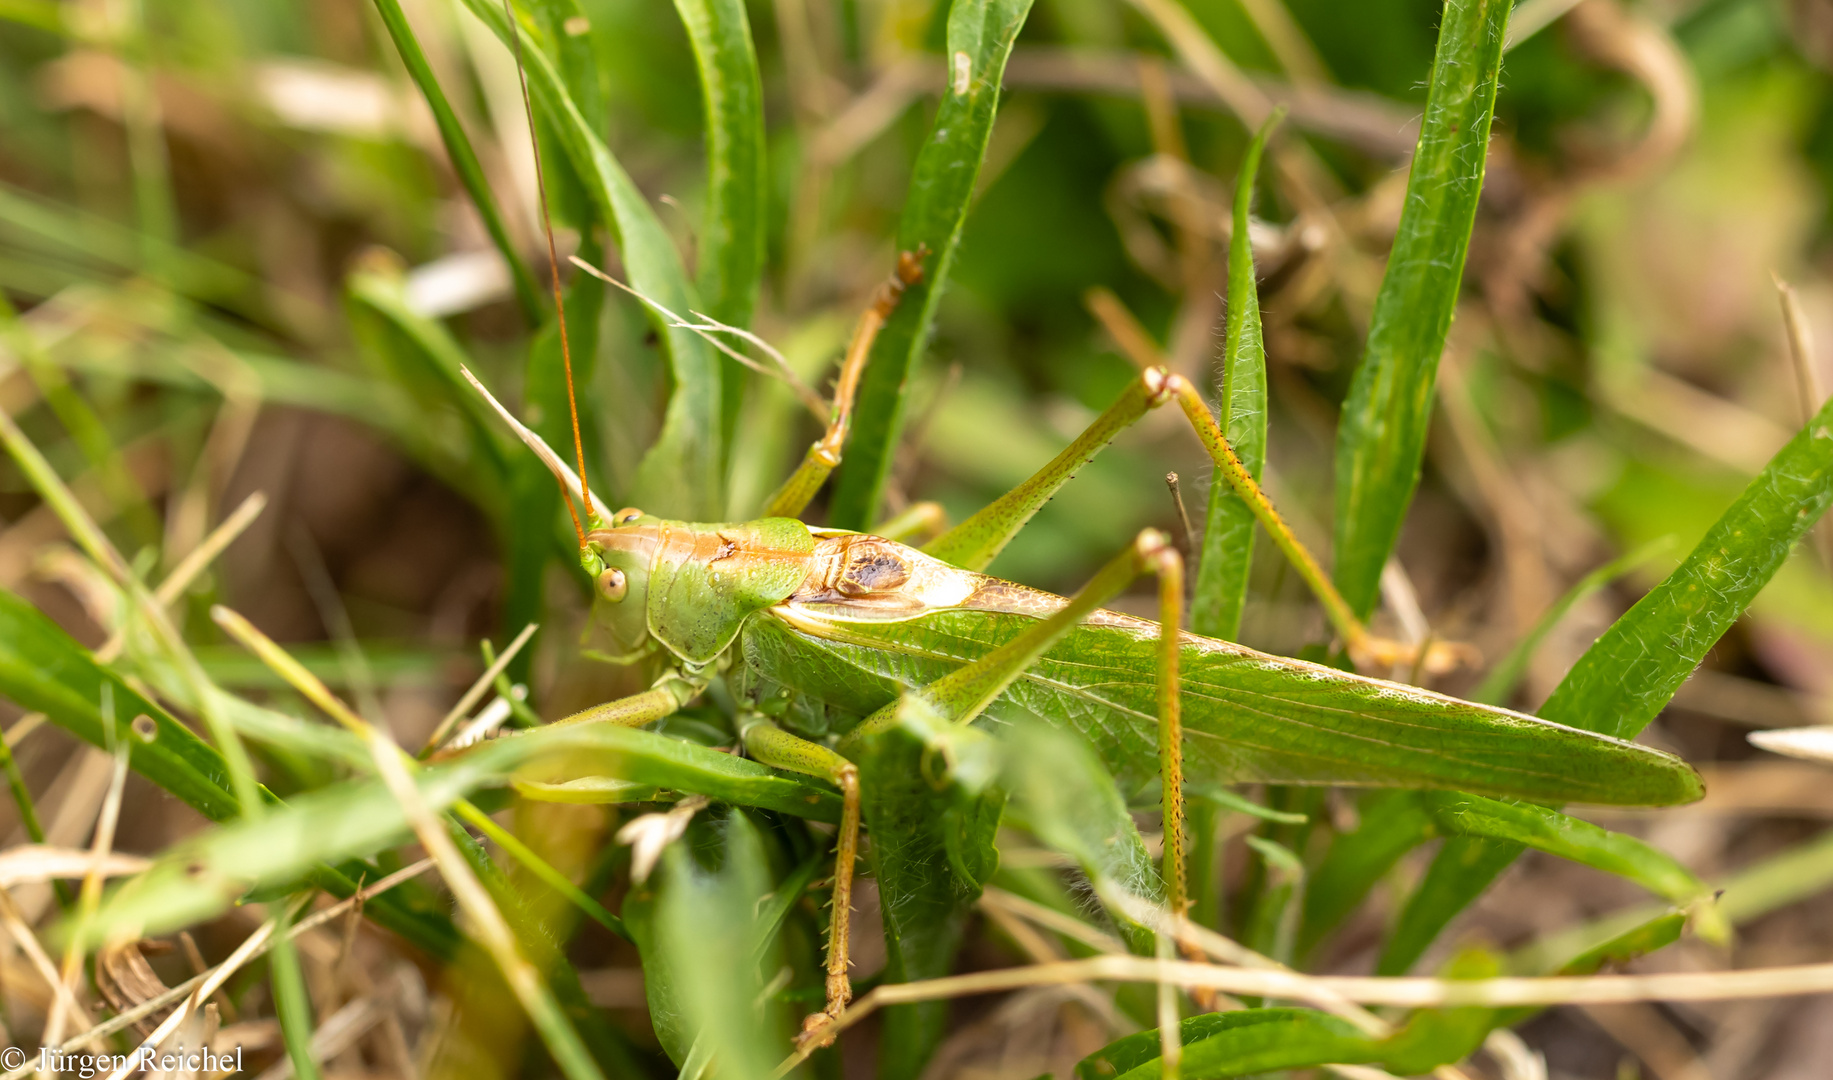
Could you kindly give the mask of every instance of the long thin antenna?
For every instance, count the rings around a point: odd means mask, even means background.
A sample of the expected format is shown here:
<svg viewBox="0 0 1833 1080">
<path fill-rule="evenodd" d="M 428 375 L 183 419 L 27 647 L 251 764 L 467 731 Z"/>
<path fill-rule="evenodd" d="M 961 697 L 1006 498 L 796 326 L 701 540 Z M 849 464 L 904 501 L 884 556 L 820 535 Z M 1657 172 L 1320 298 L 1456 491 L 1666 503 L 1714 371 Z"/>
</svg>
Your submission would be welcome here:
<svg viewBox="0 0 1833 1080">
<path fill-rule="evenodd" d="M 528 125 L 544 234 L 550 257 L 551 283 L 556 309 L 565 376 L 569 414 L 579 476 L 583 493 L 582 500 L 590 517 L 592 503 L 587 476 L 576 399 L 559 265 L 546 192 L 535 118 L 523 63 L 521 30 L 510 1 L 504 0 L 504 9 L 512 41 L 521 93 Z M 582 549 L 586 546 L 586 534 L 570 495 L 563 486 L 562 491 Z"/>
</svg>

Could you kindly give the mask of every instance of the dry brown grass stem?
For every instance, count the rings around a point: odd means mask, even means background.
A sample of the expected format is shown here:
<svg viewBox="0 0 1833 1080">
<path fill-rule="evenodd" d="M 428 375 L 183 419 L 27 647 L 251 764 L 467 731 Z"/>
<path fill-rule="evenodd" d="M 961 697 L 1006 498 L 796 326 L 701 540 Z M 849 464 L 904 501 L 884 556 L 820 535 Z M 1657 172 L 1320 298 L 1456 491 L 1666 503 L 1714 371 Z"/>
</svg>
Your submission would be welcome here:
<svg viewBox="0 0 1833 1080">
<path fill-rule="evenodd" d="M 196 994 L 193 1000 L 200 1001 L 210 996 L 233 969 L 221 978 L 215 977 L 232 961 L 241 964 L 265 954 L 272 945 L 271 935 L 259 930 L 248 941 L 260 939 L 249 954 L 238 959 L 235 954 L 223 963 L 84 1032 L 67 1040 L 54 1049 L 66 1053 L 122 1030 L 193 993 L 207 982 L 215 982 L 210 991 Z M 432 859 L 423 859 L 359 890 L 350 897 L 331 905 L 308 917 L 292 922 L 284 939 L 292 940 L 337 918 L 368 900 L 424 873 L 434 865 Z M 30 1064 L 0 1075 L 0 1080 L 18 1080 L 34 1071 Z"/>
<path fill-rule="evenodd" d="M 1529 977 L 1459 980 L 1413 977 L 1309 976 L 1289 971 L 1240 968 L 1129 956 L 1103 956 L 881 986 L 862 997 L 835 1021 L 834 1032 L 844 1031 L 883 1007 L 1071 982 L 1111 981 L 1157 983 L 1287 1000 L 1317 1000 L 1322 994 L 1365 1005 L 1429 1008 L 1582 1005 L 1648 1001 L 1714 1001 L 1833 993 L 1833 963 L 1677 974 Z M 779 1078 L 805 1059 L 812 1046 L 793 1053 L 777 1070 Z"/>
<path fill-rule="evenodd" d="M 155 590 L 154 597 L 160 603 L 168 607 L 175 603 L 203 571 L 260 516 L 266 505 L 266 495 L 260 491 L 249 496 L 179 562 Z M 119 656 L 125 644 L 125 627 L 115 630 L 95 655 L 99 663 L 110 663 Z"/>
<path fill-rule="evenodd" d="M 121 1080 L 135 1071 L 141 1059 L 137 1051 L 141 1047 L 157 1048 L 161 1045 L 238 970 L 271 945 L 277 922 L 271 918 L 252 934 L 221 964 L 206 977 L 194 981 L 196 985 L 183 1001 L 148 1037 L 138 1044 L 128 1062 L 111 1074 L 108 1080 Z"/>
<path fill-rule="evenodd" d="M 427 741 L 422 756 L 438 748 L 456 725 L 477 703 L 537 630 L 538 624 L 528 623 L 484 672 L 474 682 L 441 720 Z"/>
<path fill-rule="evenodd" d="M 1811 328 L 1793 287 L 1772 271 L 1772 277 L 1777 288 L 1792 367 L 1797 381 L 1798 410 L 1803 424 L 1811 423 L 1826 398 L 1820 379 Z M 1823 567 L 1833 571 L 1833 525 L 1823 521 L 1815 529 L 1816 543 Z"/>
<path fill-rule="evenodd" d="M 54 1009 L 60 1007 L 80 1020 L 86 1027 L 94 1025 L 80 1003 L 75 1000 L 71 989 L 62 978 L 32 931 L 21 916 L 9 892 L 0 888 L 0 925 L 12 936 L 35 970 L 53 992 Z"/>
<path fill-rule="evenodd" d="M 128 769 L 128 746 L 124 743 L 115 748 L 110 782 L 95 826 L 89 860 L 79 894 L 78 927 L 86 927 L 99 905 L 102 887 L 118 824 Z M 55 1043 L 61 1039 L 69 1016 L 65 1003 L 75 1000 L 74 995 L 82 980 L 84 951 L 81 946 L 85 935 L 80 932 L 72 934 L 64 955 L 62 979 L 71 994 L 58 996 L 54 1001 L 44 1031 L 44 1043 Z"/>
<path fill-rule="evenodd" d="M 475 939 L 494 960 L 504 980 L 570 1077 L 598 1077 L 597 1069 L 583 1051 L 537 969 L 524 954 L 510 926 L 434 812 L 421 797 L 402 749 L 383 733 L 371 727 L 364 733 L 376 770 L 446 882 Z"/>
</svg>

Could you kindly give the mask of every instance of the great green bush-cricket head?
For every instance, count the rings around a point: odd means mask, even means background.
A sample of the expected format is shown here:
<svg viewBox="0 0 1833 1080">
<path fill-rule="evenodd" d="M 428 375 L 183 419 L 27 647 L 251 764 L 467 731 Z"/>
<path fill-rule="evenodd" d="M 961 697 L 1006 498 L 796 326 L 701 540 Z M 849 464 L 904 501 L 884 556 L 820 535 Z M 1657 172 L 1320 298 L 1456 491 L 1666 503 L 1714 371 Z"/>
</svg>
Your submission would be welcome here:
<svg viewBox="0 0 1833 1080">
<path fill-rule="evenodd" d="M 746 617 L 788 598 L 806 578 L 815 542 L 804 524 L 793 519 L 773 518 L 739 524 L 700 524 L 659 519 L 632 508 L 616 512 L 609 526 L 589 531 L 581 562 L 594 580 L 596 621 L 610 637 L 619 658 L 641 656 L 652 638 L 688 664 L 708 664 L 732 643 Z"/>
</svg>

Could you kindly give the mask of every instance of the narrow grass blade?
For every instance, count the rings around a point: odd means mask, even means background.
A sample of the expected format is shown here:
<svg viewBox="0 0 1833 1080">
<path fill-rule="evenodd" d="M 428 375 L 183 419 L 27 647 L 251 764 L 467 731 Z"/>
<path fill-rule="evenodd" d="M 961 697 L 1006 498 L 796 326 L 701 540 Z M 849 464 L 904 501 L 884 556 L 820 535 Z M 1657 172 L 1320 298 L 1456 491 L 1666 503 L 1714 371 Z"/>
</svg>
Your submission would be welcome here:
<svg viewBox="0 0 1833 1080">
<path fill-rule="evenodd" d="M 1359 826 L 1351 831 L 1336 834 L 1311 877 L 1295 951 L 1296 957 L 1304 958 L 1359 905 L 1372 887 L 1409 851 L 1436 835 L 1436 825 L 1415 791 L 1391 791 L 1374 794 L 1362 800 Z"/>
<path fill-rule="evenodd" d="M 347 307 L 354 332 L 396 385 L 400 386 L 420 402 L 423 412 L 437 414 L 453 409 L 464 419 L 470 456 L 470 471 L 485 474 L 471 479 L 474 491 L 479 479 L 490 485 L 481 495 L 500 498 L 510 468 L 507 449 L 499 442 L 497 420 L 462 377 L 465 352 L 443 325 L 414 311 L 406 298 L 403 281 L 398 275 L 378 270 L 359 270 L 346 280 Z"/>
<path fill-rule="evenodd" d="M 365 778 L 302 795 L 258 822 L 240 822 L 205 833 L 165 854 L 147 873 L 119 889 L 97 921 L 103 930 L 137 927 L 142 934 L 160 933 L 211 917 L 252 890 L 292 883 L 321 862 L 338 862 L 389 848 L 406 837 L 408 821 L 387 789 L 377 780 Z M 496 740 L 414 777 L 422 803 L 439 813 L 482 787 L 505 785 L 518 778 L 595 769 L 607 775 L 621 774 L 675 790 L 697 791 L 725 800 L 838 821 L 840 800 L 832 792 L 708 748 L 633 729 L 582 726 L 538 730 L 527 735 Z"/>
<path fill-rule="evenodd" d="M 1686 923 L 1686 916 L 1678 912 L 1670 912 L 1655 917 L 1577 955 L 1556 970 L 1556 974 L 1564 976 L 1595 974 L 1607 965 L 1619 966 L 1672 944 L 1679 940 Z M 1496 1027 L 1513 1027 L 1541 1011 L 1531 1006 L 1497 1011 Z"/>
<path fill-rule="evenodd" d="M 227 771 L 220 754 L 186 727 L 91 659 L 82 647 L 25 601 L 8 592 L 0 591 L 0 693 L 26 708 L 45 713 L 52 722 L 97 747 L 128 744 L 130 767 L 214 822 L 235 818 L 238 805 L 226 782 Z M 451 925 L 441 914 L 415 909 L 406 896 L 392 894 L 379 897 L 365 909 L 375 920 L 439 956 L 451 948 Z M 356 887 L 352 875 L 326 866 L 303 868 L 311 882 L 340 896 L 349 896 Z M 115 728 L 109 732 L 99 705 L 103 685 L 110 685 L 115 704 Z M 373 881 L 380 874 L 363 871 Z"/>
<path fill-rule="evenodd" d="M 1768 464 L 1672 574 L 1621 617 L 1585 653 L 1538 712 L 1548 720 L 1631 739 L 1651 721 L 1729 627 L 1736 621 L 1833 501 L 1833 404 L 1831 400 Z"/>
<path fill-rule="evenodd" d="M 1566 815 L 1546 807 L 1445 792 L 1422 793 L 1422 801 L 1446 834 L 1515 842 L 1631 880 L 1681 907 L 1691 905 L 1711 897 L 1707 886 L 1672 857 L 1639 840 Z"/>
<path fill-rule="evenodd" d="M 596 209 L 617 244 L 631 287 L 672 310 L 686 313 L 702 306 L 680 258 L 659 218 L 568 93 L 555 66 L 539 43 L 527 40 L 527 27 L 513 28 L 495 0 L 464 0 L 466 7 L 507 44 L 517 31 L 524 34 L 523 59 L 533 101 L 551 123 Z M 690 330 L 671 327 L 652 316 L 652 324 L 668 353 L 674 384 L 659 437 L 639 466 L 634 498 L 645 510 L 663 515 L 715 521 L 724 505 L 721 438 L 721 388 L 718 361 L 710 347 Z"/>
<path fill-rule="evenodd" d="M 321 1074 L 312 1050 L 313 1018 L 296 947 L 288 933 L 290 922 L 283 902 L 274 908 L 275 929 L 273 934 L 269 970 L 273 996 L 285 1047 L 296 1080 L 318 1080 Z"/>
<path fill-rule="evenodd" d="M 430 807 L 424 802 L 415 777 L 409 774 L 406 756 L 392 740 L 371 728 L 368 738 L 375 766 L 398 813 L 407 820 L 446 881 L 466 919 L 469 932 L 490 955 L 567 1080 L 603 1080 L 603 1075 L 538 970 L 530 963 L 506 920 Z"/>
<path fill-rule="evenodd" d="M 1248 473 L 1259 481 L 1265 461 L 1267 432 L 1265 352 L 1258 303 L 1258 286 L 1249 237 L 1249 216 L 1256 176 L 1267 139 L 1281 117 L 1276 114 L 1257 132 L 1243 160 L 1237 185 L 1229 250 L 1223 374 L 1217 405 L 1228 441 Z M 1254 516 L 1219 469 L 1213 476 L 1191 610 L 1191 628 L 1201 635 L 1227 640 L 1238 638 L 1252 558 L 1255 524 Z"/>
<path fill-rule="evenodd" d="M 530 325 L 538 325 L 544 317 L 545 308 L 540 289 L 511 238 L 469 138 L 432 69 L 398 0 L 373 0 L 405 68 L 429 106 L 453 170 L 474 205 L 492 241 L 509 268 L 518 304 Z"/>
<path fill-rule="evenodd" d="M 1483 177 L 1506 26 L 1513 0 L 1470 0 L 1444 6 L 1424 117 L 1397 232 L 1373 310 L 1366 349 L 1341 414 L 1336 454 L 1335 582 L 1355 614 L 1366 619 L 1378 599 L 1380 574 L 1394 545 L 1417 482 L 1430 415 L 1436 369 L 1452 319 Z"/>
<path fill-rule="evenodd" d="M 0 591 L 0 692 L 24 708 L 46 714 L 52 722 L 95 746 L 128 745 L 131 768 L 213 820 L 235 817 L 238 805 L 226 785 L 224 763 L 219 753 L 157 705 L 144 698 L 113 673 L 97 665 L 73 639 L 24 600 L 9 592 Z M 114 698 L 114 720 L 111 730 L 100 706 L 105 686 Z"/>
<path fill-rule="evenodd" d="M 851 437 L 836 483 L 829 516 L 836 527 L 864 530 L 877 521 L 879 504 L 903 426 L 906 382 L 927 342 L 979 175 L 994 121 L 1006 60 L 1031 6 L 1031 0 L 954 0 L 949 10 L 946 38 L 948 88 L 916 162 L 896 240 L 900 251 L 929 250 L 923 281 L 911 286 L 877 340 L 859 389 Z"/>
<path fill-rule="evenodd" d="M 1400 975 L 1408 971 L 1448 924 L 1493 882 L 1496 877 L 1527 849 L 1520 841 L 1486 839 L 1472 836 L 1447 837 L 1418 886 L 1408 898 L 1383 947 L 1376 969 L 1379 975 Z"/>
<path fill-rule="evenodd" d="M 740 0 L 676 0 L 675 5 L 694 51 L 703 99 L 707 166 L 706 205 L 698 238 L 697 285 L 706 312 L 717 321 L 742 328 L 749 327 L 761 277 L 765 252 L 767 178 L 762 86 L 745 6 Z"/>
<path fill-rule="evenodd" d="M 1470 700 L 1490 704 L 1503 704 L 1513 692 L 1542 642 L 1575 606 L 1618 578 L 1645 563 L 1668 545 L 1663 541 L 1656 541 L 1615 559 L 1585 575 L 1552 605 L 1536 622 L 1526 635 L 1499 661 L 1494 665 L 1476 689 L 1468 695 Z"/>
<path fill-rule="evenodd" d="M 1631 739 L 1651 721 L 1726 630 L 1735 622 L 1833 501 L 1833 402 L 1829 402 L 1769 463 L 1673 573 L 1612 625 L 1586 652 L 1538 712 L 1544 719 Z M 1457 913 L 1469 904 L 1524 849 L 1517 843 L 1462 837 L 1447 841 L 1405 909 L 1382 958 L 1383 974 L 1404 972 Z"/>
</svg>

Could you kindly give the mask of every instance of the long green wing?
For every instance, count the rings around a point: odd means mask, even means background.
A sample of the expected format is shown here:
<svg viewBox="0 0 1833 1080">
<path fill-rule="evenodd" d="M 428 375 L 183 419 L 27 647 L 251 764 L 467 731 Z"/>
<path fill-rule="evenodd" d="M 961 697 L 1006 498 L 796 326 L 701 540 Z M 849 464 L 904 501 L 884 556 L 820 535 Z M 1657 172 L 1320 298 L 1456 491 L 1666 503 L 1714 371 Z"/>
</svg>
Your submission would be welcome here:
<svg viewBox="0 0 1833 1080">
<path fill-rule="evenodd" d="M 1666 753 L 1521 714 L 1186 634 L 1182 665 L 1186 771 L 1193 780 L 1332 784 L 1456 790 L 1550 802 L 1657 805 L 1691 801 L 1703 794 L 1699 776 L 1683 761 Z M 765 692 L 795 702 L 792 717 L 832 730 L 847 718 L 868 715 L 907 688 L 922 686 L 1003 643 L 1034 621 L 1031 614 L 962 608 L 934 611 L 895 621 L 841 619 L 815 609 L 841 605 L 794 605 L 772 609 L 746 626 L 743 659 Z M 1124 787 L 1136 791 L 1156 776 L 1155 624 L 1101 611 L 1035 665 L 986 714 L 994 724 L 1030 715 L 1076 730 L 1094 745 Z"/>
</svg>

